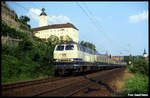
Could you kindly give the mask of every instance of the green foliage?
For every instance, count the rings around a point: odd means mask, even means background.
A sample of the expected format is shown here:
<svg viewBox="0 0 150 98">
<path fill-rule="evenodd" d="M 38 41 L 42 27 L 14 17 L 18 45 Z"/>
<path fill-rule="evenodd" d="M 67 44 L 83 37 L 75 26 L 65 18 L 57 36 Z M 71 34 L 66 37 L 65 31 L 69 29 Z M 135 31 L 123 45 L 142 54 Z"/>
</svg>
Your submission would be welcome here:
<svg viewBox="0 0 150 98">
<path fill-rule="evenodd" d="M 64 36 L 60 36 L 60 39 L 58 39 L 59 41 L 64 42 L 73 41 L 73 40 L 70 36 L 66 35 Z M 51 36 L 50 38 L 52 38 Z M 57 36 L 56 35 L 56 37 L 57 37 Z"/>
<path fill-rule="evenodd" d="M 28 16 L 21 16 L 20 18 L 20 22 L 24 23 L 22 24 L 27 24 L 28 21 L 29 23 L 30 19 Z"/>
<path fill-rule="evenodd" d="M 17 45 L 7 46 L 9 45 L 3 44 L 2 45 L 2 54 L 15 56 L 17 52 Z"/>
<path fill-rule="evenodd" d="M 47 40 L 49 44 L 51 44 L 55 45 L 59 42 L 60 42 L 59 38 L 57 36 L 53 35 L 51 35 Z"/>
<path fill-rule="evenodd" d="M 136 74 L 135 77 L 129 78 L 125 80 L 125 84 L 123 92 L 120 94 L 123 96 L 128 96 L 128 94 L 148 94 L 148 87 L 149 89 L 148 85 L 149 81 L 148 80 L 148 76 L 144 76 L 139 74 Z"/>
<path fill-rule="evenodd" d="M 29 78 L 34 78 L 38 77 L 39 73 L 38 75 L 38 68 L 40 65 L 38 63 L 31 61 L 29 57 L 28 56 L 24 56 L 24 59 L 19 59 L 13 56 L 2 55 L 2 82 L 9 82 L 13 80 L 13 79 L 17 80 L 18 77 L 18 80 Z M 22 77 L 23 76 L 25 77 Z"/>
<path fill-rule="evenodd" d="M 140 58 L 136 58 L 133 62 L 133 67 L 131 67 L 129 68 L 132 73 L 136 73 L 144 75 L 147 75 L 148 77 L 149 73 L 149 65 L 147 60 L 143 57 L 138 57 Z"/>
<path fill-rule="evenodd" d="M 53 55 L 54 45 L 50 45 L 47 43 L 42 41 L 38 41 L 29 39 L 23 39 L 23 40 L 19 42 L 18 46 L 12 45 L 13 46 L 2 45 L 2 63 L 3 61 L 2 68 L 3 72 L 2 77 L 2 82 L 6 82 L 15 81 L 26 79 L 31 79 L 36 78 L 42 76 L 53 76 L 54 74 L 53 59 Z M 8 67 L 10 67 L 10 68 L 9 70 Z M 13 68 L 11 68 L 12 67 L 13 65 Z M 14 71 L 15 69 L 15 72 L 13 72 Z M 13 73 L 12 75 L 12 71 Z"/>
<path fill-rule="evenodd" d="M 131 73 L 132 73 L 136 76 L 135 77 L 129 78 L 125 80 L 124 90 L 121 92 L 121 95 L 126 96 L 128 96 L 128 94 L 148 94 L 148 88 L 149 84 L 148 86 L 149 80 L 148 82 L 149 74 L 149 66 L 148 61 L 143 57 L 134 58 L 136 57 L 133 58 L 132 56 L 132 65 L 134 66 L 128 66 L 129 69 Z"/>
<path fill-rule="evenodd" d="M 23 39 L 23 40 L 19 42 L 19 45 L 20 49 L 25 50 L 23 51 L 29 50 L 33 48 L 33 42 L 31 40 L 27 39 Z"/>
<path fill-rule="evenodd" d="M 132 64 L 134 60 L 138 58 L 135 56 L 130 56 L 132 55 L 129 56 L 124 56 L 124 61 L 129 65 L 130 65 L 129 62 L 130 60 Z"/>
<path fill-rule="evenodd" d="M 132 61 L 132 57 L 130 56 L 124 56 L 124 60 L 129 66 L 129 61 Z"/>
<path fill-rule="evenodd" d="M 48 42 L 45 42 L 39 38 L 33 36 L 33 39 L 30 39 L 28 33 L 17 31 L 16 29 L 12 28 L 5 23 L 3 21 L 1 25 L 2 29 L 1 34 L 4 36 L 8 36 L 13 38 L 22 39 L 22 41 L 20 41 L 18 45 L 13 45 L 9 46 L 5 44 L 2 44 L 2 73 L 1 78 L 3 83 L 9 82 L 13 82 L 21 80 L 32 79 L 42 76 L 52 76 L 54 75 L 53 56 L 54 47 L 58 43 L 56 42 L 60 40 L 56 37 L 53 37 L 48 40 Z M 20 19 L 19 20 L 17 14 L 16 16 L 16 21 L 20 21 L 29 27 L 31 26 L 26 23 L 31 20 L 28 17 L 24 16 L 20 17 Z"/>
<path fill-rule="evenodd" d="M 9 45 L 3 44 L 2 45 L 2 51 L 3 55 L 5 53 L 7 55 L 8 55 L 10 50 L 8 46 Z"/>
<path fill-rule="evenodd" d="M 29 38 L 28 34 L 17 30 L 13 28 L 12 28 L 5 23 L 3 22 L 1 23 L 2 31 L 1 32 L 3 36 L 9 36 L 13 38 L 23 39 L 24 38 Z"/>
<path fill-rule="evenodd" d="M 5 4 L 7 3 L 4 1 L 0 1 Z"/>
<path fill-rule="evenodd" d="M 43 40 L 35 36 L 33 36 L 33 40 L 39 42 L 45 42 Z"/>
<path fill-rule="evenodd" d="M 21 25 L 20 28 L 27 30 L 28 29 L 28 27 L 31 28 L 31 26 L 29 24 L 26 23 L 30 21 L 30 18 L 28 16 L 21 16 L 19 19 L 17 19 L 20 23 L 23 23 L 24 25 Z M 25 27 L 24 25 L 26 25 Z M 27 26 L 27 27 L 26 27 Z"/>
<path fill-rule="evenodd" d="M 96 51 L 96 46 L 93 44 L 89 42 L 87 42 L 81 41 L 80 44 L 81 45 L 89 48 L 95 51 Z"/>
<path fill-rule="evenodd" d="M 8 79 L 15 76 L 15 77 L 19 75 L 20 74 L 18 74 L 20 70 L 19 69 L 19 63 L 20 63 L 18 59 L 13 56 L 2 55 L 2 68 L 1 66 L 2 70 L 2 82 L 6 80 L 8 77 Z"/>
</svg>

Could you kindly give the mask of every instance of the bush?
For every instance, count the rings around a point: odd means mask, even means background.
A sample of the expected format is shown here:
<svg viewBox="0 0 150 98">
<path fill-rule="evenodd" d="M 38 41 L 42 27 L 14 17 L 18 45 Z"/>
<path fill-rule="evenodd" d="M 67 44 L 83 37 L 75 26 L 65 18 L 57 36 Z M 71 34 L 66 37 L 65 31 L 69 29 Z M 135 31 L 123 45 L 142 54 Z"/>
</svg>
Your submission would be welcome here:
<svg viewBox="0 0 150 98">
<path fill-rule="evenodd" d="M 37 78 L 39 75 L 39 70 L 38 70 L 40 65 L 38 63 L 34 62 L 27 56 L 25 56 L 24 60 L 21 60 L 21 67 L 20 67 L 22 72 L 20 73 L 25 74 L 27 74 L 25 75 L 31 78 Z"/>
<path fill-rule="evenodd" d="M 147 60 L 143 57 L 138 57 L 140 58 L 134 58 L 133 63 L 133 67 L 130 66 L 126 67 L 129 68 L 130 72 L 136 75 L 134 76 L 136 77 L 126 79 L 125 82 L 124 89 L 121 94 L 121 95 L 126 96 L 128 96 L 128 94 L 148 94 L 148 88 L 149 84 L 148 86 L 149 80 L 148 82 L 149 72 L 149 65 Z"/>
<path fill-rule="evenodd" d="M 25 38 L 29 38 L 28 34 L 17 30 L 14 28 L 12 28 L 9 26 L 4 22 L 1 23 L 2 31 L 1 32 L 3 36 L 9 36 L 13 38 L 24 39 Z"/>
<path fill-rule="evenodd" d="M 6 81 L 6 80 L 11 78 L 16 77 L 19 75 L 20 71 L 20 63 L 18 59 L 13 56 L 2 55 L 2 68 L 1 66 L 2 70 L 2 82 Z"/>
<path fill-rule="evenodd" d="M 145 61 L 147 60 L 143 57 L 142 57 L 135 59 L 133 62 L 133 67 L 131 67 L 129 68 L 132 73 L 138 73 L 143 75 L 147 75 L 148 77 L 149 73 L 149 66 L 148 61 Z"/>
<path fill-rule="evenodd" d="M 23 40 L 19 42 L 19 48 L 24 51 L 30 50 L 33 49 L 33 42 L 31 40 L 27 39 L 23 39 Z"/>
<path fill-rule="evenodd" d="M 2 66 L 2 82 L 8 82 L 17 81 L 21 80 L 32 79 L 42 76 L 53 76 L 54 74 L 53 59 L 53 55 L 54 45 L 52 45 L 41 40 L 35 37 L 33 40 L 26 38 L 19 42 L 18 46 L 14 45 L 12 46 L 8 46 L 5 44 L 2 45 Z"/>
<path fill-rule="evenodd" d="M 18 49 L 17 45 L 8 46 L 7 44 L 2 44 L 2 54 L 14 56 L 16 56 L 17 52 L 17 47 Z"/>
<path fill-rule="evenodd" d="M 149 84 L 148 86 L 149 81 L 148 80 L 148 76 L 144 76 L 139 74 L 136 74 L 135 77 L 129 78 L 125 80 L 125 83 L 123 93 L 122 91 L 121 95 L 126 96 L 128 96 L 128 94 L 148 94 L 148 92 L 149 86 L 148 88 Z"/>
<path fill-rule="evenodd" d="M 10 51 L 10 49 L 8 45 L 4 44 L 2 44 L 2 54 L 4 54 L 8 55 Z"/>
</svg>

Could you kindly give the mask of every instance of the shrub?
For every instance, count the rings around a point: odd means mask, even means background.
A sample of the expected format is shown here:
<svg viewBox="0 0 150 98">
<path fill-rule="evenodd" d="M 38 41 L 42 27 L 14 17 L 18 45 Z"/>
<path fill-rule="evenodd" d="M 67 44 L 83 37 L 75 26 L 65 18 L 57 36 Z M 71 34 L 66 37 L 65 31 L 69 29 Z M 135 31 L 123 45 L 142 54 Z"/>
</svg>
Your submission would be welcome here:
<svg viewBox="0 0 150 98">
<path fill-rule="evenodd" d="M 6 80 L 11 78 L 16 77 L 19 75 L 20 71 L 20 63 L 18 59 L 16 57 L 12 56 L 2 55 L 2 68 L 1 66 L 2 70 L 2 82 Z"/>
<path fill-rule="evenodd" d="M 18 47 L 17 46 L 17 45 L 8 46 L 7 44 L 2 44 L 2 54 L 11 55 L 12 56 L 16 56 Z"/>
<path fill-rule="evenodd" d="M 135 59 L 133 62 L 133 67 L 131 67 L 129 68 L 132 73 L 137 73 L 145 75 L 148 75 L 149 73 L 149 68 L 148 61 L 146 61 L 144 57 L 142 57 Z"/>
<path fill-rule="evenodd" d="M 22 80 L 29 79 L 33 79 L 41 76 L 50 76 L 54 75 L 53 59 L 53 55 L 54 45 L 45 42 L 35 37 L 33 40 L 29 39 L 30 38 L 25 38 L 21 41 L 19 42 L 18 46 L 14 45 L 12 46 L 8 46 L 5 44 L 2 45 L 2 66 L 2 82 L 8 82 Z M 17 32 L 16 30 L 15 32 Z M 15 36 L 17 36 L 16 34 Z M 21 36 L 20 34 L 19 36 Z"/>
<path fill-rule="evenodd" d="M 148 76 L 144 76 L 139 74 L 136 74 L 135 77 L 129 78 L 125 80 L 125 83 L 123 93 L 122 91 L 121 95 L 126 96 L 129 94 L 148 94 L 148 87 L 149 89 L 148 84 L 149 80 L 148 82 Z"/>
<path fill-rule="evenodd" d="M 31 40 L 27 39 L 23 39 L 23 40 L 19 42 L 19 48 L 23 50 L 24 51 L 31 50 L 33 47 L 33 42 Z"/>
<path fill-rule="evenodd" d="M 3 44 L 2 45 L 2 54 L 4 54 L 8 55 L 10 50 L 11 49 L 7 46 L 9 45 Z"/>
<path fill-rule="evenodd" d="M 9 26 L 4 22 L 1 23 L 2 30 L 3 31 L 1 31 L 3 36 L 9 36 L 13 38 L 19 38 L 20 39 L 29 38 L 28 34 L 17 30 L 14 28 L 12 28 Z"/>
</svg>

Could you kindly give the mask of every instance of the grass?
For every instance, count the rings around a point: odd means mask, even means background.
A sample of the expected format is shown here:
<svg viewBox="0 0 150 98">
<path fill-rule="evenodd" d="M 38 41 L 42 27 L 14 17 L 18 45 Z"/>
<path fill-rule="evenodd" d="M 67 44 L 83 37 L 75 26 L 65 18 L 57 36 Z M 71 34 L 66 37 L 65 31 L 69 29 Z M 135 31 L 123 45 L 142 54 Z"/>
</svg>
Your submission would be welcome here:
<svg viewBox="0 0 150 98">
<path fill-rule="evenodd" d="M 124 82 L 123 91 L 118 95 L 124 96 L 128 96 L 128 94 L 148 94 L 148 84 L 149 80 L 148 82 L 148 76 L 143 75 L 139 74 L 134 74 L 134 77 L 132 77 L 125 79 L 125 84 Z"/>
</svg>

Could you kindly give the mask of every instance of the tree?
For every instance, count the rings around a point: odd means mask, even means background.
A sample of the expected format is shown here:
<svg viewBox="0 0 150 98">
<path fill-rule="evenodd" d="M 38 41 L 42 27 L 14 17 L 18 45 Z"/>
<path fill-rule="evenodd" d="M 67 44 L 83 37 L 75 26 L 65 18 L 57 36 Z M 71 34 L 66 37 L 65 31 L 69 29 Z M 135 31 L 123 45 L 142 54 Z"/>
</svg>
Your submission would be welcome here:
<svg viewBox="0 0 150 98">
<path fill-rule="evenodd" d="M 4 4 L 6 4 L 6 2 L 4 1 L 1 2 Z"/>
<path fill-rule="evenodd" d="M 30 18 L 27 16 L 21 16 L 20 19 L 21 22 L 25 24 L 28 24 L 26 23 L 30 21 Z"/>
<path fill-rule="evenodd" d="M 32 50 L 33 48 L 33 41 L 27 38 L 23 39 L 23 40 L 19 42 L 19 48 L 23 50 L 23 51 Z"/>
<path fill-rule="evenodd" d="M 54 45 L 55 45 L 59 42 L 59 38 L 57 36 L 53 35 L 52 35 L 47 39 L 48 43 L 50 43 Z"/>
<path fill-rule="evenodd" d="M 96 51 L 96 46 L 93 44 L 89 42 L 87 42 L 81 41 L 80 44 L 81 45 L 89 48 L 95 51 Z"/>
<path fill-rule="evenodd" d="M 140 57 L 133 60 L 133 67 L 130 68 L 130 71 L 134 73 L 137 73 L 145 75 L 149 75 L 149 65 L 147 59 L 146 61 L 144 57 Z"/>
</svg>

